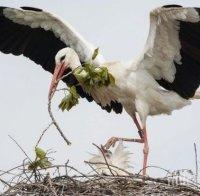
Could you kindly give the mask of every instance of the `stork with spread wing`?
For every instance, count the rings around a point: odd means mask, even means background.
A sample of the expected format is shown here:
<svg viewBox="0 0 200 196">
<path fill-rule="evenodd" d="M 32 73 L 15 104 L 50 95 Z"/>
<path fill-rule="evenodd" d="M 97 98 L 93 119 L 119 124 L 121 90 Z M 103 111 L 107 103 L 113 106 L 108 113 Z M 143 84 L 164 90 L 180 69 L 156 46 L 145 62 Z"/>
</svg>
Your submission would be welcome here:
<svg viewBox="0 0 200 196">
<path fill-rule="evenodd" d="M 123 108 L 131 116 L 137 127 L 139 134 L 139 139 L 111 137 L 105 145 L 107 149 L 114 145 L 119 140 L 142 143 L 144 146 L 143 175 L 146 175 L 146 169 L 149 149 L 147 135 L 146 122 L 148 115 L 171 114 L 172 111 L 183 108 L 191 103 L 190 98 L 200 98 L 195 94 L 200 82 L 200 8 L 187 8 L 176 5 L 168 5 L 153 10 L 150 14 L 150 29 L 148 38 L 142 54 L 136 60 L 129 62 L 117 62 L 113 63 L 105 62 L 100 53 L 93 62 L 98 66 L 105 66 L 115 79 L 115 84 L 88 91 L 84 86 L 77 85 L 77 79 L 72 73 L 62 80 L 69 85 L 76 85 L 76 89 L 79 95 L 91 102 L 93 100 L 105 110 L 109 112 L 113 111 L 117 113 L 121 113 Z M 0 51 L 7 54 L 21 55 L 22 54 L 41 66 L 47 71 L 53 73 L 53 77 L 50 88 L 49 97 L 53 94 L 60 78 L 65 74 L 81 66 L 91 58 L 95 48 L 76 32 L 70 24 L 59 19 L 57 16 L 36 8 L 24 7 L 17 9 L 5 7 L 0 7 Z"/>
</svg>

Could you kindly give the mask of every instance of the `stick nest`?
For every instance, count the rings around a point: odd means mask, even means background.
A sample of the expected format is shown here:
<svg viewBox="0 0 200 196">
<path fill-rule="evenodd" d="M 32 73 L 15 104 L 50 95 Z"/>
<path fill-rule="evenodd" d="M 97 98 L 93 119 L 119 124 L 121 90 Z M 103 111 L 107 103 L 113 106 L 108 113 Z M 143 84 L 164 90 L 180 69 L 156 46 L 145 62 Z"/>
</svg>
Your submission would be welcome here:
<svg viewBox="0 0 200 196">
<path fill-rule="evenodd" d="M 126 176 L 115 176 L 95 175 L 86 175 L 82 174 L 71 176 L 67 176 L 67 175 L 51 178 L 48 173 L 41 181 L 37 181 L 33 182 L 29 179 L 25 181 L 23 180 L 13 186 L 8 187 L 10 188 L 2 195 L 8 196 L 12 196 L 21 195 L 25 196 L 28 195 L 41 196 L 46 195 L 50 196 L 71 195 L 93 195 L 97 196 L 104 195 L 135 195 L 139 196 L 150 195 L 158 196 L 163 195 L 192 195 L 190 196 L 200 195 L 200 190 L 196 187 L 186 185 L 174 184 L 170 183 L 168 179 L 162 178 L 154 178 L 146 177 L 146 181 L 143 181 L 142 177 L 138 175 Z"/>
</svg>

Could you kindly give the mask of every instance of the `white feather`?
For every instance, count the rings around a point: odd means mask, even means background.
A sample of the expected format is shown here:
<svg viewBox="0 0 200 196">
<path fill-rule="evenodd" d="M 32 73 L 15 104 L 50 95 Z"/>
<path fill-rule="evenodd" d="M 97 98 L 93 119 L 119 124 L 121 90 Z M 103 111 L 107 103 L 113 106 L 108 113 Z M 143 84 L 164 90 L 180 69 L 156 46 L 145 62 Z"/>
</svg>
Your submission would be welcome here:
<svg viewBox="0 0 200 196">
<path fill-rule="evenodd" d="M 78 53 L 79 57 L 82 62 L 86 61 L 91 58 L 93 53 L 95 49 L 95 47 L 85 40 L 69 23 L 62 20 L 57 16 L 44 11 L 38 12 L 33 11 L 29 10 L 22 10 L 11 8 L 6 8 L 3 10 L 4 16 L 16 23 L 29 26 L 32 28 L 36 28 L 40 27 L 46 30 L 47 30 L 51 29 L 55 36 L 59 38 L 65 43 L 71 47 Z M 104 59 L 100 53 L 99 53 L 96 59 L 95 58 L 95 63 L 100 66 L 103 62 L 104 64 Z"/>
<path fill-rule="evenodd" d="M 152 74 L 155 79 L 160 79 L 162 78 L 170 82 L 174 81 L 176 70 L 173 62 L 175 61 L 179 64 L 181 64 L 181 58 L 180 51 L 181 45 L 179 39 L 179 21 L 195 22 L 199 22 L 200 18 L 198 12 L 193 8 L 157 8 L 151 12 L 150 17 L 150 29 L 149 34 L 144 51 L 140 58 L 138 62 L 138 66 L 144 68 L 148 70 L 150 74 Z"/>
<path fill-rule="evenodd" d="M 106 159 L 109 165 L 118 167 L 116 169 L 115 167 L 111 167 L 113 173 L 117 175 L 127 175 L 127 173 L 123 171 L 122 170 L 124 170 L 128 172 L 129 168 L 130 170 L 130 166 L 129 164 L 130 160 L 129 156 L 130 154 L 126 149 L 124 146 L 122 141 L 119 141 L 119 142 L 116 148 L 113 153 L 107 154 L 106 155 Z M 103 154 L 99 150 L 99 153 L 98 154 L 94 154 L 92 158 L 88 161 L 92 163 L 98 163 L 93 165 L 98 173 L 102 173 L 104 174 L 111 175 L 111 173 L 107 165 L 106 164 Z M 99 164 L 102 163 L 104 164 Z M 117 169 L 119 168 L 121 169 Z"/>
</svg>

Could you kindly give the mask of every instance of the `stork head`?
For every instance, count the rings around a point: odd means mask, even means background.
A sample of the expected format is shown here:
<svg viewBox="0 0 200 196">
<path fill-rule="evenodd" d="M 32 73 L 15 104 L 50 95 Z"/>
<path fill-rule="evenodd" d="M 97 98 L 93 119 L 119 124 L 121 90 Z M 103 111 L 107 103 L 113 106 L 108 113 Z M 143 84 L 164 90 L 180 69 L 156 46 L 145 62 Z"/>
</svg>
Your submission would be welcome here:
<svg viewBox="0 0 200 196">
<path fill-rule="evenodd" d="M 53 95 L 60 80 L 64 74 L 68 67 L 69 68 L 72 70 L 73 70 L 79 66 L 81 65 L 79 58 L 76 52 L 72 49 L 68 47 L 68 48 L 61 49 L 56 55 L 55 58 L 55 67 L 52 80 L 51 83 L 49 91 L 49 97 L 50 99 Z"/>
</svg>

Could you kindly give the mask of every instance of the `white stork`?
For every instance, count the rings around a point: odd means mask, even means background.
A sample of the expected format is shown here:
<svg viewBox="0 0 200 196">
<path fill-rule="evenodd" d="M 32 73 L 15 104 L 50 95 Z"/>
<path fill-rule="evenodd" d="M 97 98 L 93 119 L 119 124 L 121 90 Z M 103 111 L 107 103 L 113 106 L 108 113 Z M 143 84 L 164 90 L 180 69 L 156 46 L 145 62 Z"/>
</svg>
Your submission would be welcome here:
<svg viewBox="0 0 200 196">
<path fill-rule="evenodd" d="M 90 101 L 94 100 L 103 109 L 109 112 L 113 111 L 117 113 L 121 113 L 123 108 L 132 118 L 137 126 L 140 138 L 138 139 L 119 138 L 113 137 L 105 144 L 105 148 L 109 148 L 119 140 L 144 143 L 143 175 L 146 175 L 146 168 L 149 149 L 147 137 L 146 122 L 148 115 L 170 114 L 174 110 L 180 109 L 185 106 L 190 104 L 200 83 L 200 8 L 187 8 L 176 5 L 167 5 L 151 11 L 150 16 L 150 28 L 149 35 L 144 50 L 138 58 L 130 62 L 117 62 L 113 63 L 105 62 L 102 56 L 99 53 L 94 63 L 99 66 L 106 66 L 111 74 L 115 77 L 116 83 L 107 87 L 104 87 L 87 92 L 84 86 L 77 86 L 77 92 L 83 97 Z M 95 48 L 83 39 L 81 35 L 77 33 L 69 23 L 64 22 L 54 15 L 36 8 L 24 7 L 17 9 L 4 7 L 0 7 L 0 50 L 4 53 L 11 53 L 15 55 L 23 55 L 29 58 L 49 72 L 54 73 L 49 93 L 49 95 L 52 95 L 57 85 L 57 81 L 66 73 L 81 65 L 86 61 L 90 59 Z M 63 80 L 66 84 L 77 84 L 76 78 L 72 74 Z"/>
</svg>

